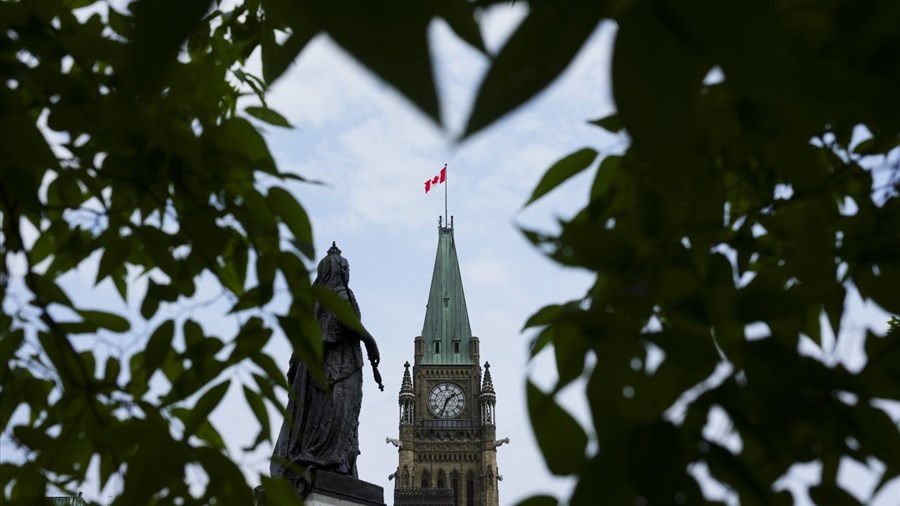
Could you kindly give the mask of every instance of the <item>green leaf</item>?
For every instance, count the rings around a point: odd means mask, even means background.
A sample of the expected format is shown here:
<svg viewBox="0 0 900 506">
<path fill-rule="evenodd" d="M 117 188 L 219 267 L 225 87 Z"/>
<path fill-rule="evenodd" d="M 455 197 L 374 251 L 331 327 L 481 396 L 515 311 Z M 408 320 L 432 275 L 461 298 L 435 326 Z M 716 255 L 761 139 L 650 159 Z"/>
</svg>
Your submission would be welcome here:
<svg viewBox="0 0 900 506">
<path fill-rule="evenodd" d="M 258 119 L 273 125 L 288 128 L 293 128 L 291 124 L 279 113 L 267 107 L 252 106 L 245 108 L 245 112 Z"/>
<path fill-rule="evenodd" d="M 117 333 L 123 333 L 130 330 L 130 324 L 128 320 L 118 315 L 107 312 L 92 310 L 78 310 L 77 312 L 83 317 L 86 322 L 90 323 Z"/>
<path fill-rule="evenodd" d="M 587 168 L 593 163 L 598 154 L 595 150 L 588 148 L 584 148 L 569 155 L 558 161 L 548 169 L 533 192 L 532 195 L 525 205 L 527 206 L 544 195 L 551 191 L 564 182 Z"/>
<path fill-rule="evenodd" d="M 476 4 L 465 0 L 446 0 L 435 4 L 438 13 L 447 23 L 457 36 L 473 47 L 484 53 L 488 53 L 487 52 L 476 17 Z"/>
<path fill-rule="evenodd" d="M 57 168 L 59 163 L 42 132 L 37 128 L 36 119 L 27 113 L 7 111 L 4 105 L 4 112 L 0 117 L 0 143 L 3 147 L 3 158 L 0 164 L 0 174 L 10 206 L 21 205 L 24 212 L 37 213 L 41 211 L 41 203 L 38 197 L 41 180 L 46 168 Z M 6 241 L 13 240 L 7 235 Z"/>
<path fill-rule="evenodd" d="M 159 307 L 160 300 L 157 294 L 151 289 L 155 284 L 151 279 L 148 284 L 148 289 L 142 302 L 140 310 L 141 314 L 145 319 L 149 319 L 154 315 L 155 315 Z"/>
<path fill-rule="evenodd" d="M 199 323 L 191 319 L 187 319 L 183 324 L 182 330 L 183 332 L 185 343 L 185 348 L 188 350 L 202 344 L 205 337 L 203 329 Z"/>
<path fill-rule="evenodd" d="M 266 19 L 266 24 L 261 44 L 261 55 L 264 81 L 270 86 L 284 73 L 300 52 L 319 31 L 312 15 L 304 8 L 304 4 L 287 0 L 273 0 L 267 3 L 267 10 L 271 13 Z M 278 44 L 275 37 L 275 28 L 280 27 L 283 22 L 287 24 L 291 31 L 290 35 L 282 44 Z"/>
<path fill-rule="evenodd" d="M 276 407 L 282 416 L 285 414 L 285 408 L 282 401 L 275 395 L 275 391 L 271 382 L 261 375 L 257 373 L 251 373 L 259 390 L 272 405 Z"/>
<path fill-rule="evenodd" d="M 846 491 L 838 486 L 834 485 L 817 485 L 819 486 L 810 487 L 809 492 L 810 496 L 816 504 L 836 506 L 859 506 L 861 503 Z"/>
<path fill-rule="evenodd" d="M 193 407 L 185 422 L 184 434 L 183 439 L 186 440 L 189 436 L 193 435 L 203 422 L 207 420 L 212 411 L 218 406 L 227 391 L 230 384 L 230 380 L 225 380 L 204 393 Z"/>
<path fill-rule="evenodd" d="M 300 318 L 291 316 L 279 316 L 278 319 L 283 332 L 289 339 L 292 345 L 294 353 L 306 364 L 310 371 L 323 387 L 327 384 L 322 367 L 324 348 L 318 324 L 315 320 L 309 317 Z M 259 360 L 254 360 L 259 364 Z"/>
<path fill-rule="evenodd" d="M 263 475 L 260 477 L 266 497 L 266 504 L 270 504 L 274 506 L 289 506 L 297 504 L 297 495 L 294 489 L 288 480 L 273 478 Z M 298 472 L 298 475 L 302 475 L 303 472 Z M 303 468 L 296 470 L 301 471 Z"/>
<path fill-rule="evenodd" d="M 98 326 L 87 322 L 58 322 L 58 328 L 67 334 L 95 334 L 98 330 Z"/>
<path fill-rule="evenodd" d="M 244 385 L 243 388 L 244 395 L 247 402 L 260 424 L 260 431 L 256 439 L 252 445 L 244 449 L 244 451 L 251 451 L 258 447 L 259 444 L 265 441 L 271 441 L 271 436 L 269 418 L 266 408 L 260 393 L 255 391 Z"/>
<path fill-rule="evenodd" d="M 57 240 L 56 234 L 52 233 L 49 229 L 40 234 L 34 243 L 31 250 L 31 260 L 34 265 L 39 263 L 55 251 Z"/>
<path fill-rule="evenodd" d="M 608 116 L 590 121 L 588 122 L 600 127 L 614 134 L 621 132 L 625 128 L 618 115 L 615 113 Z"/>
<path fill-rule="evenodd" d="M 278 263 L 278 258 L 275 254 L 271 253 L 260 252 L 256 262 L 256 272 L 259 283 L 259 305 L 267 303 L 273 297 L 273 285 Z"/>
<path fill-rule="evenodd" d="M 313 302 L 311 289 L 310 274 L 299 256 L 292 254 L 283 254 L 279 256 L 278 265 L 278 269 L 280 269 L 288 285 L 295 297 L 295 301 L 300 300 L 304 302 L 307 306 L 311 308 Z"/>
<path fill-rule="evenodd" d="M 603 2 L 560 1 L 534 4 L 527 18 L 522 22 L 495 59 L 481 85 L 465 130 L 464 137 L 470 136 L 526 102 L 552 83 L 572 61 L 601 19 Z"/>
<path fill-rule="evenodd" d="M 878 266 L 881 272 L 877 275 L 873 273 L 871 268 L 867 269 L 861 269 L 859 273 L 855 276 L 856 283 L 861 295 L 866 298 L 871 299 L 886 310 L 895 313 L 900 313 L 900 297 L 897 296 L 897 287 L 900 286 L 900 267 L 884 263 Z"/>
<path fill-rule="evenodd" d="M 563 313 L 564 315 L 565 306 L 559 305 L 549 305 L 542 308 L 536 313 L 530 316 L 523 328 L 523 331 L 529 328 L 549 325 L 559 318 Z"/>
<path fill-rule="evenodd" d="M 84 196 L 77 176 L 70 170 L 64 170 L 59 173 L 56 179 L 52 182 L 48 188 L 48 202 L 52 205 L 62 206 L 66 208 L 78 208 L 84 199 Z"/>
<path fill-rule="evenodd" d="M 200 425 L 196 431 L 196 437 L 204 441 L 214 448 L 226 449 L 224 441 L 219 433 L 209 420 L 204 420 Z M 191 417 L 192 409 L 183 407 L 171 408 L 171 413 L 184 423 Z"/>
<path fill-rule="evenodd" d="M 0 356 L 4 357 L 4 366 L 6 366 L 21 346 L 24 341 L 25 337 L 24 329 L 19 328 L 8 332 L 5 328 L 0 334 Z"/>
<path fill-rule="evenodd" d="M 151 90 L 163 84 L 167 69 L 175 65 L 179 49 L 191 33 L 196 30 L 202 18 L 210 11 L 211 0 L 138 0 L 134 6 L 135 22 L 131 73 L 125 73 L 134 80 L 130 84 L 139 90 Z"/>
<path fill-rule="evenodd" d="M 234 341 L 234 347 L 229 357 L 229 363 L 237 363 L 257 352 L 263 349 L 268 342 L 272 334 L 271 329 L 265 328 L 262 323 L 261 319 L 254 317 L 244 323 Z"/>
<path fill-rule="evenodd" d="M 145 349 L 143 366 L 148 378 L 161 366 L 166 356 L 172 352 L 172 341 L 174 337 L 175 321 L 170 319 L 159 325 L 149 339 Z"/>
<path fill-rule="evenodd" d="M 633 139 L 633 144 L 643 158 L 653 161 L 660 171 L 665 170 L 673 174 L 681 174 L 692 166 L 698 142 L 698 131 L 703 122 L 697 117 L 696 106 L 705 74 L 711 65 L 689 46 L 690 42 L 680 33 L 667 8 L 653 2 L 635 2 L 618 20 L 619 28 L 614 49 L 612 67 L 613 94 L 619 117 Z"/>
<path fill-rule="evenodd" d="M 98 284 L 105 278 L 122 266 L 131 253 L 131 242 L 127 237 L 122 239 L 114 240 L 106 247 L 100 261 L 95 284 Z"/>
<path fill-rule="evenodd" d="M 102 450 L 98 452 L 99 454 L 99 467 L 100 485 L 101 489 L 105 486 L 111 476 L 119 469 L 120 463 L 114 453 L 109 451 Z"/>
<path fill-rule="evenodd" d="M 206 493 L 218 498 L 215 502 L 219 504 L 231 501 L 235 504 L 254 504 L 253 492 L 246 482 L 246 478 L 241 469 L 222 451 L 210 448 L 200 448 L 195 453 L 199 462 L 210 475 L 220 479 L 210 481 Z M 279 506 L 274 502 L 272 506 Z M 295 494 L 295 504 L 297 499 Z"/>
<path fill-rule="evenodd" d="M 65 293 L 52 279 L 39 274 L 25 278 L 28 286 L 44 303 L 58 303 L 72 308 L 72 302 Z"/>
<path fill-rule="evenodd" d="M 559 406 L 552 397 L 544 393 L 528 380 L 527 382 L 527 401 L 530 418 L 536 439 L 550 471 L 557 475 L 568 475 L 578 473 L 583 467 L 585 463 L 585 452 L 588 439 L 584 430 L 573 417 Z"/>
<path fill-rule="evenodd" d="M 305 210 L 302 206 L 292 195 L 282 188 L 278 187 L 269 188 L 267 200 L 271 209 L 290 230 L 295 239 L 295 244 L 307 258 L 313 259 L 315 252 L 314 252 L 311 223 Z"/>
<path fill-rule="evenodd" d="M 127 278 L 127 270 L 123 265 L 114 271 L 112 278 L 117 291 L 122 299 L 126 304 L 128 303 L 127 294 L 128 286 L 126 276 Z"/>
<path fill-rule="evenodd" d="M 533 496 L 526 499 L 516 504 L 516 506 L 558 506 L 558 501 L 555 497 L 544 495 L 539 496 Z"/>
<path fill-rule="evenodd" d="M 738 316 L 743 322 L 750 323 L 756 321 L 769 321 L 773 319 L 787 317 L 793 314 L 801 308 L 797 295 L 790 290 L 784 288 L 778 280 L 762 272 L 746 286 L 738 291 L 735 308 Z"/>
<path fill-rule="evenodd" d="M 251 355 L 251 360 L 262 370 L 267 374 L 267 383 L 276 385 L 284 389 L 288 388 L 286 378 L 287 364 L 285 364 L 285 369 L 282 371 L 275 362 L 273 358 L 267 354 L 260 351 Z"/>
<path fill-rule="evenodd" d="M 351 329 L 358 331 L 363 331 L 362 325 L 358 317 L 347 301 L 332 290 L 321 286 L 313 286 L 312 291 L 316 301 L 326 309 L 335 313 L 343 325 Z"/>
<path fill-rule="evenodd" d="M 573 324 L 558 324 L 554 325 L 553 341 L 558 379 L 553 393 L 558 392 L 581 375 L 584 369 L 584 365 L 587 353 L 590 349 L 590 343 L 581 332 L 581 328 Z"/>
<path fill-rule="evenodd" d="M 532 340 L 531 345 L 530 355 L 532 358 L 539 354 L 548 344 L 552 343 L 555 332 L 555 328 L 551 326 L 546 328 L 539 333 L 537 337 Z"/>
<path fill-rule="evenodd" d="M 3 472 L 4 480 L 9 476 L 16 476 L 16 480 L 10 480 L 12 485 L 9 497 L 10 498 L 9 505 L 20 505 L 33 504 L 37 503 L 39 499 L 43 499 L 46 493 L 47 481 L 46 470 L 29 462 L 16 465 L 3 463 L 0 468 Z"/>
<path fill-rule="evenodd" d="M 107 382 L 113 385 L 117 384 L 120 371 L 121 367 L 119 359 L 112 357 L 108 357 L 106 361 L 103 379 Z"/>
<path fill-rule="evenodd" d="M 125 15 L 110 7 L 108 10 L 108 18 L 109 26 L 119 35 L 129 40 L 133 35 L 134 31 L 133 18 Z"/>
<path fill-rule="evenodd" d="M 250 163 L 252 168 L 272 172 L 275 165 L 265 140 L 257 129 L 248 121 L 244 118 L 235 116 L 222 121 L 221 125 L 217 128 L 204 131 L 204 135 L 223 153 L 232 153 L 244 161 Z"/>
<path fill-rule="evenodd" d="M 230 309 L 229 314 L 245 310 L 262 306 L 265 302 L 262 296 L 262 291 L 258 285 L 248 290 L 241 294 L 238 300 L 232 308 Z"/>
<path fill-rule="evenodd" d="M 172 255 L 172 249 L 177 243 L 178 238 L 163 231 L 157 228 L 149 226 L 142 226 L 138 231 L 139 245 L 152 261 L 155 267 L 157 267 L 167 274 L 170 278 L 176 278 L 178 269 L 178 263 Z"/>
<path fill-rule="evenodd" d="M 218 431 L 209 420 L 204 420 L 197 429 L 194 435 L 214 448 L 225 451 L 227 447 L 222 437 Z"/>
<path fill-rule="evenodd" d="M 415 3 L 395 2 L 382 2 L 374 3 L 363 0 L 353 0 L 340 3 L 323 2 L 317 13 L 325 29 L 333 40 L 361 63 L 399 91 L 436 122 L 440 122 L 441 117 L 432 72 L 432 63 L 427 34 L 433 14 L 423 9 L 424 5 Z"/>
<path fill-rule="evenodd" d="M 242 298 L 246 294 L 243 285 L 236 271 L 236 265 L 231 261 L 226 261 L 224 266 L 216 264 L 213 264 L 212 269 L 224 288 L 225 288 Z"/>
</svg>

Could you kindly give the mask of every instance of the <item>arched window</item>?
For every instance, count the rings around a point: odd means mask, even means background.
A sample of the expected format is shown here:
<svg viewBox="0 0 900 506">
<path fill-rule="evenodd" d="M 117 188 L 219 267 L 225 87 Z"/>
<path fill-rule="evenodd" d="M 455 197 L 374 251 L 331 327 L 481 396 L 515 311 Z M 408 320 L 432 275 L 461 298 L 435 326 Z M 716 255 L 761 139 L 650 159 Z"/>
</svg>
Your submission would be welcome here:
<svg viewBox="0 0 900 506">
<path fill-rule="evenodd" d="M 451 473 L 451 488 L 453 491 L 453 502 L 454 506 L 459 506 L 459 492 L 460 494 L 459 485 L 459 474 L 456 470 Z"/>
<path fill-rule="evenodd" d="M 446 476 L 443 470 L 440 470 L 437 476 L 436 487 L 439 488 L 445 488 L 446 479 L 445 478 Z"/>
<path fill-rule="evenodd" d="M 429 488 L 430 486 L 430 474 L 427 469 L 423 471 L 422 480 L 422 488 Z"/>
<path fill-rule="evenodd" d="M 474 506 L 475 503 L 474 498 L 474 486 L 475 488 L 473 472 L 469 471 L 467 479 L 466 502 L 466 506 Z"/>
<path fill-rule="evenodd" d="M 434 341 L 434 353 L 436 354 L 440 354 L 440 341 Z"/>
</svg>

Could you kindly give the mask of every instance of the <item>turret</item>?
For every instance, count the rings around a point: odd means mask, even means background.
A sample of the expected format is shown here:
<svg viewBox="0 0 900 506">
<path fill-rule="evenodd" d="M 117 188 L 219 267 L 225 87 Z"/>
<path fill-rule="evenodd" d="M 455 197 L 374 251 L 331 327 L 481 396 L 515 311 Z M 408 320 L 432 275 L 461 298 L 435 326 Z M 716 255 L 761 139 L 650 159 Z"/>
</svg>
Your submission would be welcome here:
<svg viewBox="0 0 900 506">
<path fill-rule="evenodd" d="M 394 445 L 398 447 L 399 459 L 398 467 L 394 474 L 395 478 L 395 488 L 410 487 L 412 482 L 412 474 L 414 470 L 414 450 L 415 446 L 414 435 L 415 408 L 416 400 L 410 372 L 410 365 L 408 361 L 404 364 L 404 373 L 399 396 L 400 415 L 399 428 L 399 441 Z M 388 437 L 387 441 L 394 444 Z"/>
<path fill-rule="evenodd" d="M 405 368 L 399 396 L 400 414 L 400 425 L 412 425 L 414 421 L 415 394 L 413 389 L 410 372 L 410 365 L 408 361 L 404 365 Z"/>
<path fill-rule="evenodd" d="M 420 335 L 415 338 L 414 343 L 414 362 L 417 366 L 420 363 L 424 354 L 424 338 Z"/>
<path fill-rule="evenodd" d="M 494 411 L 496 402 L 496 397 L 492 381 L 490 370 L 490 364 L 485 361 L 485 369 L 483 381 L 481 388 L 480 400 L 481 402 L 481 421 L 482 425 L 495 425 Z"/>
<path fill-rule="evenodd" d="M 492 381 L 489 362 L 485 362 L 484 369 L 484 375 L 479 398 L 481 406 L 482 444 L 482 472 L 481 476 L 483 487 L 482 491 L 484 504 L 499 505 L 499 493 L 498 489 L 499 473 L 496 456 L 498 444 L 496 440 L 495 411 L 496 397 Z"/>
</svg>

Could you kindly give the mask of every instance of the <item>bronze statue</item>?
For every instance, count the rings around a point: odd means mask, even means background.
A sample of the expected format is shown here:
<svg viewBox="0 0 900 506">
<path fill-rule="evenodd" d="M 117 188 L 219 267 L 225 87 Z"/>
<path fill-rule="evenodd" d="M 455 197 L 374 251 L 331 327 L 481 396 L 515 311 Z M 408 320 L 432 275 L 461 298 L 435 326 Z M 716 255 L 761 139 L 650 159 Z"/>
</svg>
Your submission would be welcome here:
<svg viewBox="0 0 900 506">
<path fill-rule="evenodd" d="M 383 389 L 377 367 L 381 357 L 375 340 L 365 328 L 358 330 L 345 326 L 333 312 L 316 304 L 314 312 L 321 329 L 324 346 L 324 374 L 328 385 L 325 389 L 309 372 L 307 365 L 292 355 L 288 372 L 289 396 L 286 415 L 274 449 L 270 468 L 271 476 L 289 480 L 302 497 L 309 493 L 308 471 L 314 468 L 357 477 L 356 459 L 359 453 L 358 428 L 362 396 L 363 360 L 359 342 L 364 344 L 378 384 Z M 356 299 L 349 287 L 349 265 L 334 242 L 326 257 L 320 261 L 314 285 L 329 288 L 349 303 L 359 318 L 360 312 Z"/>
</svg>

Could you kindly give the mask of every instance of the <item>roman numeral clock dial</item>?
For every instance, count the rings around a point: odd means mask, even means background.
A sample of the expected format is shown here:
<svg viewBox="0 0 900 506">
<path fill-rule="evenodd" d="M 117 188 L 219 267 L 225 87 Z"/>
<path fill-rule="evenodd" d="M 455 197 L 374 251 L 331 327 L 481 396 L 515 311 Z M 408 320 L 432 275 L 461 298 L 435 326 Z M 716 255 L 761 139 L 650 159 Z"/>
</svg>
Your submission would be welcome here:
<svg viewBox="0 0 900 506">
<path fill-rule="evenodd" d="M 465 396 L 462 390 L 458 385 L 451 383 L 442 383 L 434 387 L 429 395 L 429 400 L 428 404 L 431 411 L 435 416 L 442 418 L 453 418 L 461 414 L 465 406 Z"/>
</svg>

